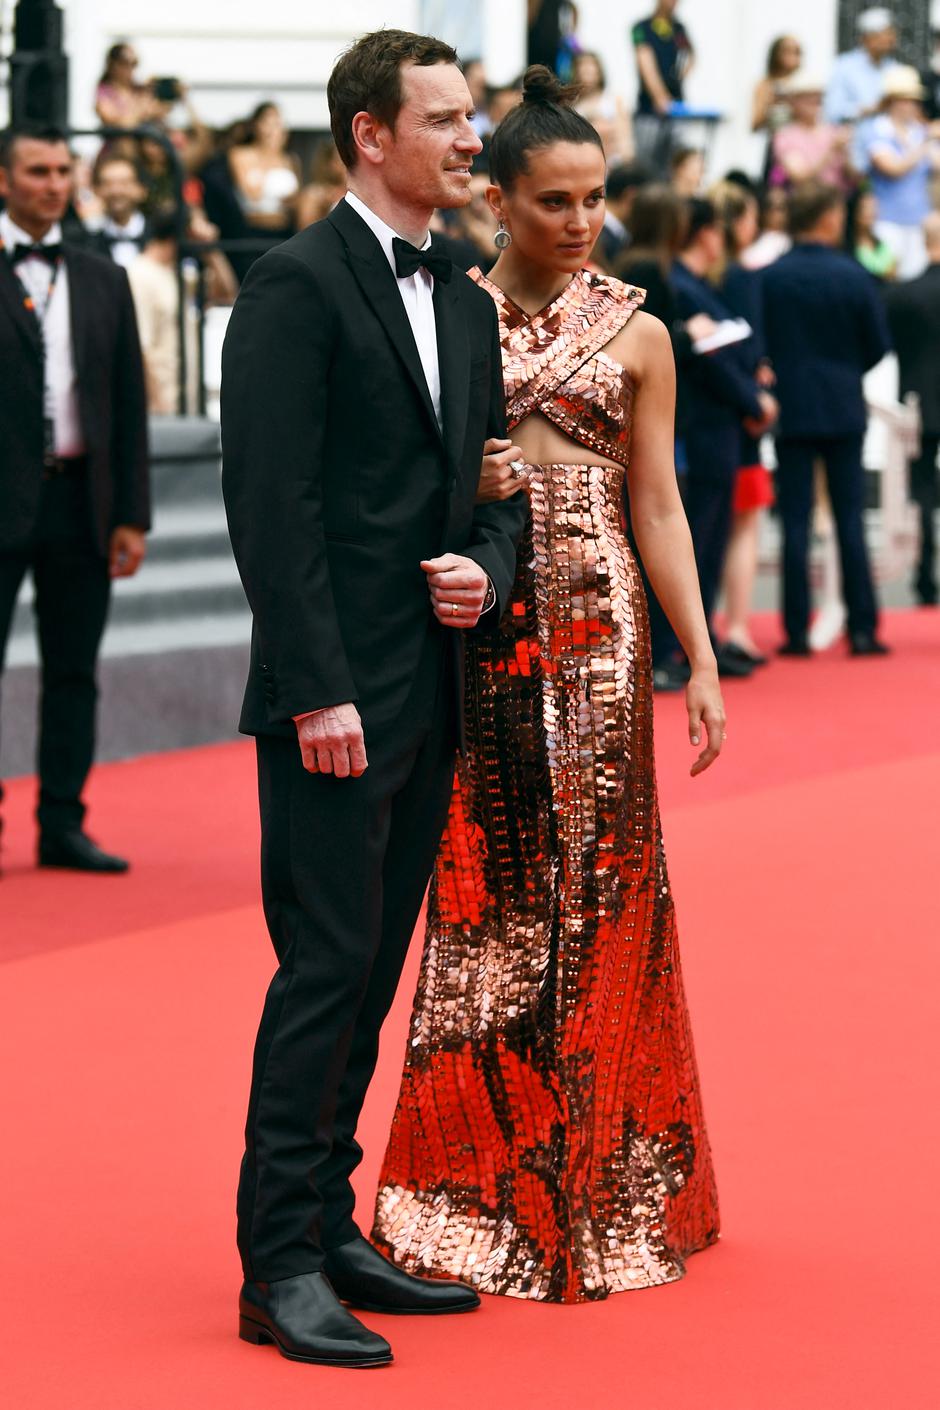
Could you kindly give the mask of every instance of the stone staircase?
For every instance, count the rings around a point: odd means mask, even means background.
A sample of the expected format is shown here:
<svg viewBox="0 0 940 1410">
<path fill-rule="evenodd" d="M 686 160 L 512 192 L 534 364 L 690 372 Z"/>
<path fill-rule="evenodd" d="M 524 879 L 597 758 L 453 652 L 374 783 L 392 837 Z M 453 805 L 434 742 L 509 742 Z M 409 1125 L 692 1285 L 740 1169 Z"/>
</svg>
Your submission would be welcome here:
<svg viewBox="0 0 940 1410">
<path fill-rule="evenodd" d="M 148 540 L 148 557 L 136 578 L 116 582 L 100 662 L 99 759 L 109 759 L 233 738 L 247 663 L 250 617 L 229 546 L 220 489 L 220 449 L 218 425 L 198 418 L 166 419 L 151 422 L 154 528 Z M 28 772 L 34 768 L 38 658 L 32 614 L 32 583 L 26 580 L 15 613 L 3 680 L 0 778 Z"/>
</svg>

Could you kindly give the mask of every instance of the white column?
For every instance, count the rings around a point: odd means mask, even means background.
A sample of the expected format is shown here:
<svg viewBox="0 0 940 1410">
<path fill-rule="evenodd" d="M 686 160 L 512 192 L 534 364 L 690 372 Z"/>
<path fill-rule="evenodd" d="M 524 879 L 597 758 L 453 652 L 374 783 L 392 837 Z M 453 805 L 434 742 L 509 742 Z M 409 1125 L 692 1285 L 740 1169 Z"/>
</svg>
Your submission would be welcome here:
<svg viewBox="0 0 940 1410">
<path fill-rule="evenodd" d="M 483 0 L 483 58 L 488 80 L 494 86 L 506 85 L 518 77 L 525 67 L 527 22 L 525 0 Z"/>
</svg>

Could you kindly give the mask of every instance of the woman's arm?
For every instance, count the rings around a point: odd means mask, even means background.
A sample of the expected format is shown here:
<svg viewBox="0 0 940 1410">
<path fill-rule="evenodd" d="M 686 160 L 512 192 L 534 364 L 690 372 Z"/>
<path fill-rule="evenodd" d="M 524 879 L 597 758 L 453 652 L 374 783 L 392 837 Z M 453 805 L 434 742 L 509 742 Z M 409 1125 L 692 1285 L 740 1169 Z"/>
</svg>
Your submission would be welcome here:
<svg viewBox="0 0 940 1410">
<path fill-rule="evenodd" d="M 698 745 L 705 727 L 708 742 L 691 769 L 693 777 L 708 767 L 720 753 L 724 736 L 725 716 L 715 659 L 702 604 L 691 536 L 679 493 L 674 464 L 675 408 L 675 367 L 668 332 L 656 319 L 637 313 L 637 326 L 631 329 L 633 358 L 637 371 L 638 390 L 635 401 L 628 484 L 633 533 L 653 589 L 688 658 L 692 672 L 686 695 L 691 742 Z"/>
<path fill-rule="evenodd" d="M 869 151 L 871 166 L 881 175 L 896 178 L 902 177 L 918 167 L 928 153 L 927 143 L 919 143 L 904 154 L 898 153 L 885 146 L 875 145 Z"/>
<path fill-rule="evenodd" d="M 769 77 L 763 77 L 755 86 L 752 102 L 752 132 L 759 132 L 766 127 L 771 109 L 775 100 L 775 85 Z"/>
</svg>

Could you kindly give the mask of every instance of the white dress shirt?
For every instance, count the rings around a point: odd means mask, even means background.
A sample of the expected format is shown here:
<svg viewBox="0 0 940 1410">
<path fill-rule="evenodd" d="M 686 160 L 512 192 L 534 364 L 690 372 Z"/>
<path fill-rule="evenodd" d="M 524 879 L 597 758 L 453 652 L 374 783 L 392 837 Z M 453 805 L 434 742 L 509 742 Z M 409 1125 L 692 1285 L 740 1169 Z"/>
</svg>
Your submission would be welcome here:
<svg viewBox="0 0 940 1410">
<path fill-rule="evenodd" d="M 407 278 L 395 278 L 415 340 L 438 423 L 442 425 L 441 388 L 436 325 L 433 301 L 434 278 L 427 269 L 421 268 Z M 403 239 L 352 192 L 347 192 L 344 198 L 369 227 L 378 240 L 395 275 L 396 267 L 392 241 L 396 236 Z M 430 232 L 420 249 L 425 250 L 431 246 Z"/>
<path fill-rule="evenodd" d="M 101 232 L 110 241 L 110 256 L 113 262 L 128 270 L 141 253 L 146 226 L 146 221 L 142 212 L 134 211 L 125 226 L 121 226 L 107 217 L 102 224 Z"/>
<path fill-rule="evenodd" d="M 74 457 L 84 453 L 85 447 L 79 412 L 73 351 L 68 275 L 64 259 L 60 263 L 50 297 L 53 270 L 49 263 L 37 256 L 21 260 L 15 272 L 33 302 L 36 316 L 42 328 L 45 360 L 44 371 L 44 417 L 52 422 L 55 454 L 62 457 Z M 40 243 L 13 222 L 5 210 L 0 215 L 0 236 L 9 255 L 17 244 L 60 244 L 62 239 L 61 226 L 55 223 Z"/>
</svg>

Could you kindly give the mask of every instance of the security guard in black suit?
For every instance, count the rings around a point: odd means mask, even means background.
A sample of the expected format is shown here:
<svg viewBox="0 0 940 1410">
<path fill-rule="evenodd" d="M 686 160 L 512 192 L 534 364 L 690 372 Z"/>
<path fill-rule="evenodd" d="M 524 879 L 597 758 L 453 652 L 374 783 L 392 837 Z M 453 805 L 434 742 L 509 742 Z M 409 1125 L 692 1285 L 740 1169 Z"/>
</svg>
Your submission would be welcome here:
<svg viewBox="0 0 940 1410">
<path fill-rule="evenodd" d="M 55 128 L 18 127 L 5 134 L 0 151 L 0 192 L 6 207 L 0 216 L 0 440 L 0 654 L 2 660 L 19 588 L 27 571 L 33 577 L 42 666 L 39 760 L 39 864 L 100 872 L 125 871 L 126 860 L 103 852 L 84 832 L 82 792 L 94 755 L 97 657 L 107 615 L 112 578 L 133 574 L 142 560 L 150 513 L 144 378 L 133 305 L 125 273 L 106 259 L 61 242 L 61 222 L 69 200 L 73 168 L 66 140 Z"/>
</svg>

